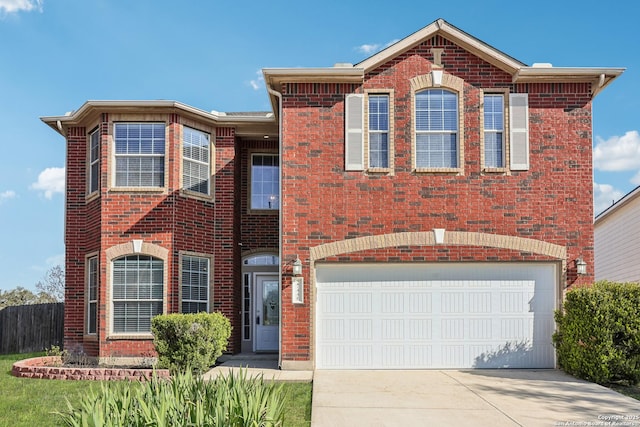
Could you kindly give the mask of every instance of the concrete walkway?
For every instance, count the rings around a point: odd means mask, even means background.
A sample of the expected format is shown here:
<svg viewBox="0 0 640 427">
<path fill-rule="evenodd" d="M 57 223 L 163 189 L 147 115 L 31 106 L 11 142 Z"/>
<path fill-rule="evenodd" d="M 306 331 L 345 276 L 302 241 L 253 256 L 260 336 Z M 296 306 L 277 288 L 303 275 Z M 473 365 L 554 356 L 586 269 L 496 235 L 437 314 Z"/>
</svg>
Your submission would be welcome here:
<svg viewBox="0 0 640 427">
<path fill-rule="evenodd" d="M 640 426 L 640 402 L 597 385 L 576 379 L 557 370 L 479 370 L 457 371 L 452 370 L 394 371 L 331 371 L 319 370 L 314 372 L 312 411 L 312 427 L 369 426 L 552 426 L 568 425 L 577 426 L 603 425 Z"/>
<path fill-rule="evenodd" d="M 204 376 L 205 379 L 212 379 L 219 375 L 225 375 L 232 371 L 238 371 L 241 369 L 246 372 L 249 377 L 261 376 L 266 380 L 301 382 L 311 382 L 313 378 L 313 371 L 283 371 L 278 368 L 278 359 L 276 354 L 239 354 L 231 356 L 223 356 L 218 359 L 218 365 L 207 372 Z"/>
</svg>

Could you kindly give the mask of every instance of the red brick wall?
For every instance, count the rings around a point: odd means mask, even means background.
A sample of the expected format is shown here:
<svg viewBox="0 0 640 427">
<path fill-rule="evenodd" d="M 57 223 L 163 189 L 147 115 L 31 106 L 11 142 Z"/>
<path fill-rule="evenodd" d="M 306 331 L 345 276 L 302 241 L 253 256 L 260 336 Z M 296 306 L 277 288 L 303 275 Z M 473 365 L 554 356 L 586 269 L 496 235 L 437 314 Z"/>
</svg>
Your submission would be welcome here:
<svg viewBox="0 0 640 427">
<path fill-rule="evenodd" d="M 272 249 L 277 253 L 279 244 L 278 235 L 279 212 L 277 210 L 271 211 L 250 211 L 250 174 L 251 154 L 278 154 L 278 150 L 277 141 L 243 141 L 240 147 L 240 170 L 241 174 L 239 179 L 240 189 L 240 215 L 242 227 L 241 228 L 240 243 L 242 243 L 242 251 L 246 253 L 258 251 L 262 249 Z"/>
<path fill-rule="evenodd" d="M 402 232 L 430 231 L 434 228 L 515 236 L 536 239 L 567 247 L 567 286 L 593 280 L 592 173 L 591 97 L 589 84 L 576 83 L 534 84 L 512 84 L 510 75 L 475 57 L 438 36 L 403 54 L 366 76 L 363 85 L 311 83 L 283 85 L 283 220 L 283 259 L 299 254 L 302 261 L 309 260 L 309 248 L 325 243 L 362 236 Z M 444 71 L 464 80 L 464 174 L 415 174 L 411 165 L 411 78 L 431 72 L 431 47 L 442 47 Z M 393 176 L 344 170 L 344 94 L 376 88 L 394 89 L 395 165 Z M 529 92 L 530 136 L 530 170 L 507 173 L 482 173 L 480 161 L 480 88 L 508 88 L 512 93 Z M 348 254 L 332 259 L 343 261 L 459 261 L 540 260 L 545 257 L 511 251 L 482 248 L 440 247 L 434 248 L 402 247 Z M 310 286 L 303 305 L 291 306 L 287 278 L 283 292 L 283 360 L 310 360 Z M 577 279 L 573 262 L 580 255 L 588 263 L 589 275 Z M 309 264 L 305 262 L 305 281 L 309 283 Z"/>
<path fill-rule="evenodd" d="M 214 284 L 212 310 L 222 312 L 230 318 L 234 327 L 229 350 L 239 351 L 240 328 L 239 299 L 239 249 L 236 244 L 239 228 L 237 217 L 235 170 L 235 134 L 232 128 L 218 128 L 215 136 L 215 176 L 212 189 L 216 195 L 215 202 L 185 196 L 180 193 L 180 145 L 178 129 L 183 119 L 176 114 L 166 114 L 164 119 L 169 126 L 167 150 L 168 166 L 166 171 L 168 188 L 166 192 L 125 192 L 109 190 L 107 179 L 110 166 L 108 135 L 113 123 L 108 114 L 101 114 L 99 120 L 102 132 L 100 197 L 87 200 L 87 132 L 93 130 L 85 127 L 70 128 L 67 134 L 67 154 L 66 258 L 65 349 L 76 352 L 82 351 L 92 356 L 146 356 L 154 353 L 152 342 L 147 340 L 107 338 L 109 327 L 106 315 L 109 305 L 106 249 L 137 239 L 158 245 L 168 250 L 167 271 L 167 312 L 180 311 L 179 262 L 180 250 L 213 255 L 212 275 Z M 98 336 L 85 336 L 85 257 L 92 252 L 100 255 Z"/>
<path fill-rule="evenodd" d="M 89 248 L 88 241 L 96 241 L 95 228 L 88 230 L 85 226 L 85 220 L 88 216 L 88 212 L 93 213 L 92 217 L 95 222 L 95 203 L 87 205 L 85 201 L 86 187 L 86 158 L 87 130 L 83 127 L 74 127 L 67 130 L 66 193 L 65 248 L 65 278 L 66 282 L 65 293 L 64 348 L 70 351 L 82 349 L 84 326 L 84 306 L 85 302 L 84 277 L 84 258 Z M 90 244 L 91 248 L 96 247 Z"/>
</svg>

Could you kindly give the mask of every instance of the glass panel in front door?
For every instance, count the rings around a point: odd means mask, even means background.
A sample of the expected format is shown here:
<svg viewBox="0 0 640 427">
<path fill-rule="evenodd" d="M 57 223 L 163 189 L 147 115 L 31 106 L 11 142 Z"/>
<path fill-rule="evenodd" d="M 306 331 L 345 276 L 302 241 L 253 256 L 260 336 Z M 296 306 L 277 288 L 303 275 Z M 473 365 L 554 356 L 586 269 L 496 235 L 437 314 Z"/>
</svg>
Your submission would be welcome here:
<svg viewBox="0 0 640 427">
<path fill-rule="evenodd" d="M 279 308 L 278 303 L 279 299 L 278 290 L 279 290 L 278 281 L 268 281 L 266 280 L 262 282 L 263 287 L 262 291 L 263 301 L 263 315 L 264 319 L 262 324 L 265 326 L 275 326 L 279 325 Z"/>
</svg>

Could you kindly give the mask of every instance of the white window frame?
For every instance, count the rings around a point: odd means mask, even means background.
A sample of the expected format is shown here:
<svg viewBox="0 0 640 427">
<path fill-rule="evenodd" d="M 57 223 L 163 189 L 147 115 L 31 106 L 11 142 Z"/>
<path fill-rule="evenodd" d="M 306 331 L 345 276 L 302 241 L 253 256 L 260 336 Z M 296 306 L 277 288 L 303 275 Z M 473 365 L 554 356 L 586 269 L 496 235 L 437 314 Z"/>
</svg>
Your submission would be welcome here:
<svg viewBox="0 0 640 427">
<path fill-rule="evenodd" d="M 98 304 L 99 282 L 99 260 L 97 254 L 87 256 L 86 261 L 86 296 L 87 300 L 86 307 L 86 335 L 96 335 L 98 328 Z M 92 306 L 94 310 L 92 314 Z M 92 322 L 94 328 L 92 329 Z"/>
<path fill-rule="evenodd" d="M 371 90 L 366 91 L 367 102 L 366 103 L 366 124 L 365 128 L 367 132 L 365 150 L 367 154 L 367 171 L 371 173 L 391 173 L 394 168 L 394 158 L 395 154 L 394 145 L 394 93 L 393 89 L 376 89 L 375 91 Z M 387 101 L 387 128 L 382 130 L 372 129 L 371 99 L 377 97 L 385 97 Z M 373 165 L 371 155 L 372 149 L 371 134 L 387 134 L 387 162 L 385 166 Z"/>
<path fill-rule="evenodd" d="M 101 138 L 100 125 L 96 129 L 89 134 L 89 145 L 88 149 L 89 165 L 88 177 L 89 175 L 88 186 L 88 194 L 92 194 L 98 192 L 100 189 L 100 160 Z"/>
<path fill-rule="evenodd" d="M 249 199 L 249 209 L 252 211 L 278 211 L 280 208 L 280 174 L 281 168 L 279 155 L 275 153 L 263 152 L 250 153 L 249 166 L 250 174 L 249 183 L 250 181 Z M 254 181 L 255 178 L 254 161 L 258 157 L 269 157 L 277 159 L 277 182 L 269 181 L 261 181 L 260 184 L 269 184 L 278 186 L 274 191 L 270 193 L 270 199 L 266 202 L 267 206 L 258 205 L 254 206 L 254 196 L 257 197 L 261 196 L 264 197 L 267 193 L 261 191 L 258 195 L 255 186 L 259 183 Z"/>
<path fill-rule="evenodd" d="M 416 105 L 413 115 L 415 119 L 416 149 L 416 165 L 418 169 L 449 169 L 456 170 L 460 167 L 459 150 L 459 136 L 461 132 L 459 126 L 460 109 L 458 107 L 460 95 L 456 92 L 445 88 L 428 88 L 415 93 Z M 455 97 L 455 129 L 439 129 L 435 130 L 429 129 L 419 129 L 417 117 L 418 113 L 417 100 L 420 95 L 425 94 L 434 93 L 439 92 L 451 94 Z M 418 147 L 418 140 L 420 136 L 433 136 L 448 138 L 455 135 L 455 148 L 451 155 L 451 159 L 455 164 L 445 165 L 447 164 L 437 165 L 423 165 L 419 164 Z M 439 110 L 433 109 L 441 114 L 444 121 L 445 112 L 452 112 L 444 109 Z M 431 109 L 420 110 L 427 114 L 431 113 Z"/>
<path fill-rule="evenodd" d="M 111 299 L 110 303 L 111 307 L 111 332 L 115 335 L 120 335 L 131 336 L 142 335 L 146 336 L 151 334 L 150 322 L 153 317 L 164 312 L 164 301 L 166 268 L 164 260 L 155 256 L 139 253 L 141 254 L 129 254 L 114 258 L 111 262 Z M 133 286 L 134 282 L 126 283 L 126 277 L 123 283 L 116 283 L 116 263 L 130 258 L 137 258 L 139 262 L 143 258 L 148 258 L 152 264 L 150 273 L 151 281 L 142 283 L 138 282 L 134 284 L 138 286 L 137 292 L 140 292 L 139 285 L 150 285 L 149 298 L 136 298 L 126 296 L 128 284 Z M 125 316 L 123 321 L 126 325 L 127 318 L 126 313 L 126 303 L 133 304 L 159 304 L 160 309 L 155 311 L 152 310 L 149 319 L 149 329 L 141 330 L 139 327 L 134 330 L 126 330 L 126 327 L 120 330 L 116 326 L 116 306 L 119 304 L 125 304 Z M 162 273 L 161 282 L 153 282 L 153 264 L 159 264 L 162 266 Z M 121 298 L 116 298 L 115 286 L 124 285 L 124 291 L 125 297 Z M 161 286 L 160 297 L 152 298 L 154 292 L 153 286 Z M 139 278 L 141 269 L 134 270 Z M 130 271 L 126 269 L 125 263 L 125 276 Z M 137 316 L 138 322 L 140 322 L 141 317 Z"/>
<path fill-rule="evenodd" d="M 498 92 L 488 91 L 482 93 L 482 111 L 481 115 L 482 125 L 482 167 L 485 172 L 503 172 L 507 170 L 508 148 L 508 141 L 507 122 L 506 117 L 508 109 L 507 106 L 507 94 Z M 486 117 L 487 112 L 486 107 L 486 100 L 491 97 L 499 97 L 502 102 L 502 107 L 501 112 L 502 118 L 501 129 L 495 129 L 494 127 L 487 124 Z M 487 135 L 501 135 L 501 149 L 502 153 L 501 158 L 501 165 L 487 165 Z"/>
<path fill-rule="evenodd" d="M 368 94 L 368 117 L 368 136 L 369 168 L 380 168 L 384 169 L 389 168 L 389 100 L 390 102 L 388 94 L 370 93 L 372 94 Z M 386 150 L 378 149 L 374 151 L 386 154 L 386 163 L 376 159 L 380 162 L 385 164 L 374 164 L 374 160 L 372 156 L 374 152 L 372 138 L 376 136 L 386 137 Z M 379 118 L 385 115 L 383 112 L 378 111 L 374 112 L 372 106 L 372 102 L 379 99 L 385 101 L 386 111 L 386 126 L 380 124 Z M 381 144 L 380 140 L 377 144 Z"/>
<path fill-rule="evenodd" d="M 180 265 L 180 292 L 181 298 L 180 309 L 182 313 L 188 313 L 209 312 L 210 301 L 211 259 L 209 256 L 205 256 L 188 253 L 181 254 Z M 189 268 L 189 262 L 191 258 L 199 263 L 204 261 L 206 264 L 204 272 Z M 199 309 L 195 311 L 189 310 L 185 310 L 185 304 L 191 305 L 192 304 L 199 305 L 204 304 L 204 310 Z M 196 284 L 185 281 L 185 274 L 198 277 L 198 283 Z M 204 288 L 204 298 L 193 298 L 193 290 L 197 291 L 196 295 L 202 295 L 201 292 Z M 187 287 L 190 292 L 185 292 Z"/>
<path fill-rule="evenodd" d="M 411 131 L 412 133 L 412 168 L 417 173 L 447 173 L 460 175 L 464 175 L 465 162 L 464 164 L 465 141 L 464 128 L 465 130 L 464 97 L 464 80 L 454 75 L 444 72 L 441 81 L 434 82 L 432 73 L 416 76 L 410 80 L 412 95 L 411 113 L 412 121 Z M 457 166 L 452 168 L 450 167 L 428 167 L 418 166 L 417 161 L 417 137 L 418 133 L 416 127 L 416 94 L 428 89 L 440 89 L 449 91 L 457 95 L 457 117 L 456 160 Z"/>
<path fill-rule="evenodd" d="M 183 126 L 182 133 L 182 188 L 186 191 L 198 195 L 207 196 L 211 196 L 211 153 L 212 149 L 211 144 L 211 137 L 209 133 L 191 127 Z M 200 188 L 195 189 L 192 187 L 201 185 L 206 182 L 206 188 L 203 192 Z M 197 135 L 197 140 L 194 144 L 193 136 L 187 139 L 188 134 Z M 197 173 L 187 173 L 196 169 L 202 176 Z"/>
<path fill-rule="evenodd" d="M 147 189 L 161 189 L 166 186 L 167 172 L 165 163 L 167 150 L 166 122 L 115 122 L 113 125 L 113 170 L 112 187 L 118 189 L 136 189 L 140 188 Z M 118 147 L 119 142 L 118 133 L 119 126 L 146 126 L 144 125 L 158 126 L 162 126 L 162 131 L 159 135 L 151 137 L 152 153 L 134 152 L 119 152 Z M 153 165 L 160 165 L 162 170 L 154 170 L 148 171 L 141 169 L 137 172 L 141 175 L 144 173 L 151 176 L 151 182 L 155 181 L 155 175 L 160 174 L 160 178 L 157 184 L 143 185 L 146 182 L 140 177 L 140 182 L 131 184 L 130 181 L 130 173 L 136 173 L 128 170 L 124 173 L 127 178 L 127 184 L 118 184 L 119 173 L 118 168 L 118 160 L 124 159 L 132 160 L 139 159 L 142 161 L 144 159 L 151 160 Z M 157 146 L 162 146 L 162 152 L 155 152 Z M 162 144 L 160 145 L 155 144 L 161 138 Z M 132 137 L 132 141 L 136 140 Z"/>
<path fill-rule="evenodd" d="M 365 94 L 346 94 L 345 99 L 345 171 L 363 171 L 374 174 L 393 174 L 395 153 L 394 144 L 394 89 L 377 88 L 375 89 L 365 89 Z M 387 129 L 376 129 L 372 122 L 371 99 L 377 97 L 387 97 Z M 387 134 L 387 164 L 382 166 L 372 164 L 372 144 L 371 137 L 376 134 Z"/>
</svg>

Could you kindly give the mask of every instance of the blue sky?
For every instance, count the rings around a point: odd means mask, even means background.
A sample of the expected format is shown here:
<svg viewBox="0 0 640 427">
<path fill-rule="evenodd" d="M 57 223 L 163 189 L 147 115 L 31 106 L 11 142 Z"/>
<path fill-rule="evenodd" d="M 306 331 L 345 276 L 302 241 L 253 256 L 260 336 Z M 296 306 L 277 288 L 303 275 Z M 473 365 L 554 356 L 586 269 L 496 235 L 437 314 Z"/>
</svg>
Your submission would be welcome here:
<svg viewBox="0 0 640 427">
<path fill-rule="evenodd" d="M 610 7 L 600 1 L 580 0 L 521 2 L 487 0 L 483 2 L 361 1 L 328 0 L 317 2 L 271 0 L 266 2 L 131 0 L 0 0 L 0 143 L 3 150 L 0 159 L 0 289 L 7 290 L 20 286 L 32 289 L 50 267 L 63 263 L 64 171 L 65 152 L 64 139 L 38 120 L 42 116 L 60 115 L 80 107 L 85 100 L 165 99 L 179 101 L 204 110 L 233 111 L 270 111 L 270 106 L 259 70 L 266 67 L 326 67 L 338 62 L 356 63 L 380 49 L 441 18 L 528 65 L 546 61 L 556 66 L 587 67 L 624 67 L 628 70 L 594 99 L 594 191 L 596 211 L 600 211 L 640 184 L 640 35 L 636 29 L 640 8 L 636 2 L 626 2 Z"/>
</svg>

